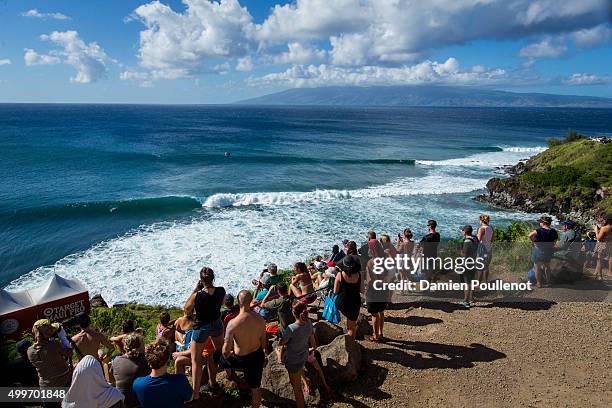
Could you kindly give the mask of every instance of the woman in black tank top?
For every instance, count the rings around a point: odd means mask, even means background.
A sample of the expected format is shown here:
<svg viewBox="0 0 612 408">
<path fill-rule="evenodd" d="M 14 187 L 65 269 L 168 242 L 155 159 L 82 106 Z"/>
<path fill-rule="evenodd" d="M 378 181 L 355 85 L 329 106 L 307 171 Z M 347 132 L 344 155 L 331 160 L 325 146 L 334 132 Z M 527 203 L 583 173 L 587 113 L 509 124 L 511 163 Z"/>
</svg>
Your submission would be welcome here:
<svg viewBox="0 0 612 408">
<path fill-rule="evenodd" d="M 205 267 L 200 271 L 200 280 L 184 306 L 185 312 L 189 316 L 195 310 L 196 315 L 190 347 L 191 352 L 193 383 L 193 400 L 199 399 L 202 365 L 201 355 L 206 342 L 211 339 L 216 350 L 221 350 L 223 339 L 223 326 L 220 318 L 221 314 L 221 309 L 226 293 L 224 287 L 214 287 L 214 273 L 211 268 Z M 213 353 L 208 353 L 207 367 L 209 376 L 208 388 L 212 389 L 219 388 L 216 380 L 217 366 L 213 358 Z"/>
</svg>

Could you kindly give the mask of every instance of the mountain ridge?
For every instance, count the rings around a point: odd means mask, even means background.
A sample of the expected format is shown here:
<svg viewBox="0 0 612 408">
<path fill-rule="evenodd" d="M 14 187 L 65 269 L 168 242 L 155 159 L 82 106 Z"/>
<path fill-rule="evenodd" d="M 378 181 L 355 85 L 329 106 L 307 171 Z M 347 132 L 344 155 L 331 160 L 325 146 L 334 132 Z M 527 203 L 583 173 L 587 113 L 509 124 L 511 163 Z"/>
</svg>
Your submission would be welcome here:
<svg viewBox="0 0 612 408">
<path fill-rule="evenodd" d="M 248 105 L 341 106 L 392 106 L 453 107 L 573 107 L 596 108 L 612 108 L 612 98 L 589 96 L 565 95 L 538 93 L 520 93 L 479 88 L 433 85 L 412 85 L 410 86 L 372 86 L 368 87 L 346 86 L 336 86 L 312 88 L 296 88 L 235 102 L 233 104 Z"/>
</svg>

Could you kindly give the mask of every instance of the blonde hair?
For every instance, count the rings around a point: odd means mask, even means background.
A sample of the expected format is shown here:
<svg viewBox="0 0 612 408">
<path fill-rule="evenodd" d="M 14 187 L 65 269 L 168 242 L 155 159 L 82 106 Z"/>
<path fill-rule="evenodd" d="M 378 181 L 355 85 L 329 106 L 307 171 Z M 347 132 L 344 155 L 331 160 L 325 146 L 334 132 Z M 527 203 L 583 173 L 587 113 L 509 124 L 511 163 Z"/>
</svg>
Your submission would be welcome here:
<svg viewBox="0 0 612 408">
<path fill-rule="evenodd" d="M 145 356 L 147 361 L 152 369 L 159 369 L 163 367 L 167 364 L 170 357 L 170 345 L 164 338 L 160 338 L 155 341 L 147 345 L 145 349 Z"/>
<path fill-rule="evenodd" d="M 142 339 L 139 335 L 132 333 L 126 336 L 123 340 L 123 344 L 125 351 L 126 356 L 131 359 L 136 358 L 141 351 Z"/>
<path fill-rule="evenodd" d="M 489 225 L 490 220 L 490 216 L 485 214 L 481 214 L 479 218 L 484 224 Z"/>
</svg>

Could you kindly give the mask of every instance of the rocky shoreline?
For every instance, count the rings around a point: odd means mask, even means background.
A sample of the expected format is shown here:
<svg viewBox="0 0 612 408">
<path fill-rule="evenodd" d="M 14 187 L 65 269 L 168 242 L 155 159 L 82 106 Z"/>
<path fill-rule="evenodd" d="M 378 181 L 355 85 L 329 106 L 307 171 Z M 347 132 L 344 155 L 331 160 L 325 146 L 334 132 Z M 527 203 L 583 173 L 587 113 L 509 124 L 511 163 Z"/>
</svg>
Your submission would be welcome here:
<svg viewBox="0 0 612 408">
<path fill-rule="evenodd" d="M 499 207 L 533 213 L 546 213 L 556 217 L 561 220 L 570 219 L 584 226 L 592 225 L 595 219 L 609 210 L 603 200 L 610 197 L 612 190 L 608 187 L 603 185 L 591 186 L 587 189 L 579 183 L 568 181 L 564 189 L 554 188 L 549 188 L 545 185 L 536 185 L 529 176 L 533 174 L 539 175 L 551 170 L 550 166 L 542 169 L 542 163 L 553 162 L 547 156 L 553 157 L 561 149 L 570 149 L 572 142 L 566 146 L 550 148 L 530 159 L 502 168 L 508 176 L 491 178 L 486 185 L 486 193 L 475 197 L 475 200 Z M 592 142 L 600 145 L 601 141 L 593 140 Z"/>
</svg>

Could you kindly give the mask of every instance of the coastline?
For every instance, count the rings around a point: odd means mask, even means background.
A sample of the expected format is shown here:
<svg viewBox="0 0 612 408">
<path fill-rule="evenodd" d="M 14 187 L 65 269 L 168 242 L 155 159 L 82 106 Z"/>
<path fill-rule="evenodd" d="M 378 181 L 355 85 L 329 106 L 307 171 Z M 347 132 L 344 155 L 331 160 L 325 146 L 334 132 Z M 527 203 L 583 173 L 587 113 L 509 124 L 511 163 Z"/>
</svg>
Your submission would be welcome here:
<svg viewBox="0 0 612 408">
<path fill-rule="evenodd" d="M 565 140 L 556 141 L 552 139 L 549 148 L 526 160 L 504 168 L 507 178 L 493 177 L 486 184 L 486 193 L 475 197 L 475 200 L 501 208 L 523 211 L 529 213 L 547 213 L 561 220 L 571 219 L 582 227 L 593 225 L 599 217 L 608 212 L 612 212 L 612 176 L 608 168 L 612 162 L 612 148 L 611 139 L 605 138 L 594 139 L 579 135 L 572 137 L 568 136 Z M 598 173 L 590 170 L 598 165 L 602 165 L 602 171 Z M 600 163 L 593 159 L 598 158 Z"/>
</svg>

